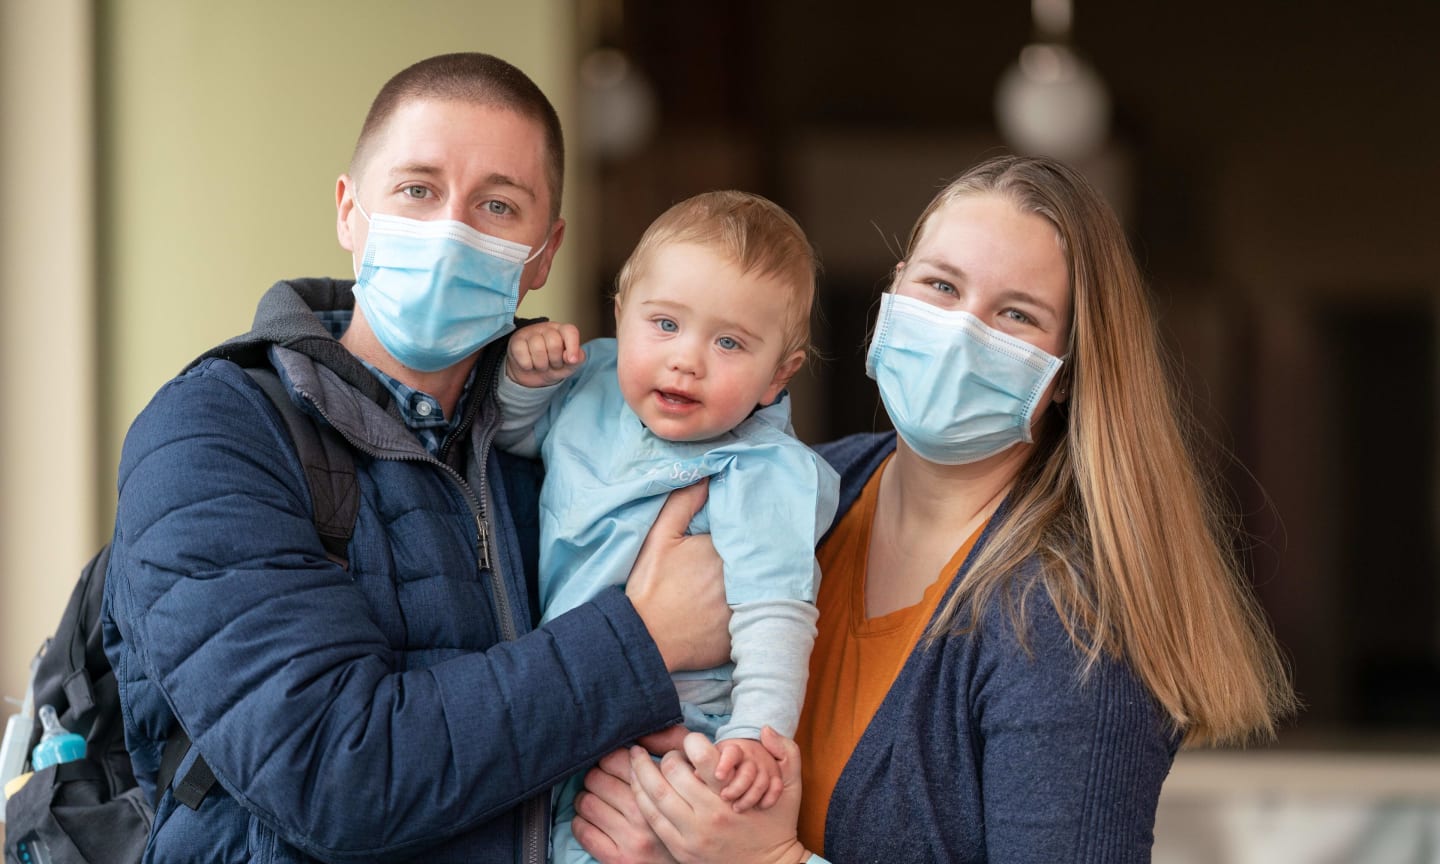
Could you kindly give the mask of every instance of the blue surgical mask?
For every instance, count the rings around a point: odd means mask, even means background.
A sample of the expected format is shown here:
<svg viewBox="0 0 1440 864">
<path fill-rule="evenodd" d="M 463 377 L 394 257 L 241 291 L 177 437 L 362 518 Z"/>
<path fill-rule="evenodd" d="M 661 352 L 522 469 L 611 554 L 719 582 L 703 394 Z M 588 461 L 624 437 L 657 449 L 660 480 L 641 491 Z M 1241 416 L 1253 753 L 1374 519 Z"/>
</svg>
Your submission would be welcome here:
<svg viewBox="0 0 1440 864">
<path fill-rule="evenodd" d="M 1064 362 L 1022 340 L 990 328 L 968 312 L 943 309 L 911 297 L 885 293 L 867 358 L 866 373 L 877 382 L 884 406 L 900 438 L 923 459 L 940 464 L 961 464 L 979 461 L 1031 438 L 1030 429 L 1043 394 Z"/>
<path fill-rule="evenodd" d="M 444 220 L 425 221 L 383 214 L 366 214 L 356 198 L 356 208 L 370 224 L 363 256 L 358 266 L 354 294 L 366 320 L 383 347 L 402 365 L 424 372 L 434 372 L 453 365 L 514 328 L 514 317 L 519 301 L 519 281 L 524 268 L 544 248 L 543 244 L 532 256 L 528 246 L 481 233 L 463 222 Z"/>
</svg>

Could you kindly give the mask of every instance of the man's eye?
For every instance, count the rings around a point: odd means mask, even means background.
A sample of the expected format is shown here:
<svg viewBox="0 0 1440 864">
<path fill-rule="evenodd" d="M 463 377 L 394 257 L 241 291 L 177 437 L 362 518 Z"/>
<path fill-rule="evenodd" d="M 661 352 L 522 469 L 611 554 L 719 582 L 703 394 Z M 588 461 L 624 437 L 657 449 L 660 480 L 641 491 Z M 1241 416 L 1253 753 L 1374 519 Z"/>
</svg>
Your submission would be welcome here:
<svg viewBox="0 0 1440 864">
<path fill-rule="evenodd" d="M 490 200 L 485 203 L 485 207 L 491 214 L 499 216 L 508 215 L 512 212 L 512 208 L 503 201 L 495 200 Z"/>
<path fill-rule="evenodd" d="M 415 199 L 423 199 L 429 196 L 429 191 L 426 187 L 417 185 L 413 185 L 404 187 L 403 192 L 406 196 Z"/>
<path fill-rule="evenodd" d="M 678 324 L 672 320 L 667 318 L 660 318 L 662 319 L 657 319 L 656 324 L 659 329 L 665 332 L 674 332 L 678 331 Z"/>
</svg>

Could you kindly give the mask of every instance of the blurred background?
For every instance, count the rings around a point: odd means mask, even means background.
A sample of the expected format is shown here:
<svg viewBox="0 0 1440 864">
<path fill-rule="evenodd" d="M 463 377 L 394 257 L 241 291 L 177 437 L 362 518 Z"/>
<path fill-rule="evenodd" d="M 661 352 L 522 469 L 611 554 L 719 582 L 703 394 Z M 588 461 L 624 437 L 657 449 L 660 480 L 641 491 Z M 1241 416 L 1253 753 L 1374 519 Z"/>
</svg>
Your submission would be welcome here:
<svg viewBox="0 0 1440 864">
<path fill-rule="evenodd" d="M 1075 164 L 1104 190 L 1128 227 L 1202 434 L 1203 451 L 1237 507 L 1252 579 L 1290 659 L 1305 708 L 1271 747 L 1182 753 L 1167 784 L 1157 829 L 1156 862 L 1440 862 L 1440 214 L 1440 2 L 1353 3 L 1219 0 L 1198 4 L 1024 0 L 988 3 L 836 0 L 431 0 L 401 4 L 369 0 L 3 0 L 0 4 L 0 419 L 0 696 L 22 695 L 29 660 L 55 624 L 81 565 L 110 534 L 116 462 L 126 426 L 160 385 L 204 349 L 247 328 L 257 298 L 277 278 L 351 273 L 334 235 L 334 191 L 370 99 L 389 76 L 411 62 L 442 51 L 488 50 L 523 67 L 557 104 L 568 134 L 567 237 L 550 282 L 524 311 L 577 321 L 588 336 L 608 335 L 611 280 L 646 224 L 670 203 L 705 189 L 739 187 L 766 194 L 792 211 L 809 232 L 823 263 L 819 363 L 795 384 L 798 433 L 809 442 L 887 425 L 862 360 L 869 315 L 915 217 L 942 182 L 982 157 L 1012 150 L 1049 152 Z"/>
</svg>

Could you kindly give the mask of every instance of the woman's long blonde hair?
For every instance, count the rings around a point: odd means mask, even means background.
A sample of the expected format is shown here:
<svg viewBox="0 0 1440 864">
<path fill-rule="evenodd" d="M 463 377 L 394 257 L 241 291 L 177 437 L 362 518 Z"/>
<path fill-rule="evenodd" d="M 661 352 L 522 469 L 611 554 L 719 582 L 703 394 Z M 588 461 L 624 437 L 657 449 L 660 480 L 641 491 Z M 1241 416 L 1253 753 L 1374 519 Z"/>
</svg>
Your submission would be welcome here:
<svg viewBox="0 0 1440 864">
<path fill-rule="evenodd" d="M 1025 594 L 1010 577 L 1031 556 L 1040 560 L 1046 591 L 1090 667 L 1104 654 L 1125 658 L 1185 736 L 1186 744 L 1232 742 L 1274 734 L 1277 719 L 1296 708 L 1288 671 L 1236 557 L 1217 496 L 1198 470 L 1164 361 L 1148 299 L 1123 231 L 1111 209 L 1081 175 L 1054 160 L 1004 156 L 982 163 L 949 184 L 918 218 L 905 252 L 908 259 L 934 213 L 956 198 L 978 194 L 998 195 L 1055 225 L 1067 260 L 1074 305 L 1069 356 L 1061 380 L 1070 393 L 1068 404 L 1053 403 L 1011 493 L 1003 519 L 935 621 L 930 636 L 969 629 L 986 603 L 1006 602 L 1021 625 Z"/>
</svg>

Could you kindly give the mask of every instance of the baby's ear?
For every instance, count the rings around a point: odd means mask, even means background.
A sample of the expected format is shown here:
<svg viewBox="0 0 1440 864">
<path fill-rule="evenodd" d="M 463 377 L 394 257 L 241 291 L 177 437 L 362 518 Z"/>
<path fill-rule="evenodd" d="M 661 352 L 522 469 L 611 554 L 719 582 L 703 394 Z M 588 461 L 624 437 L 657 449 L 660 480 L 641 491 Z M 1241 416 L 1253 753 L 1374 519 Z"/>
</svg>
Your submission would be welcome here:
<svg viewBox="0 0 1440 864">
<path fill-rule="evenodd" d="M 807 353 L 803 350 L 796 350 L 779 364 L 771 383 L 765 392 L 760 404 L 765 405 L 771 405 L 804 363 Z"/>
</svg>

